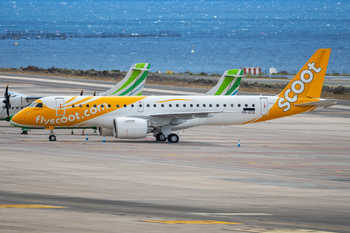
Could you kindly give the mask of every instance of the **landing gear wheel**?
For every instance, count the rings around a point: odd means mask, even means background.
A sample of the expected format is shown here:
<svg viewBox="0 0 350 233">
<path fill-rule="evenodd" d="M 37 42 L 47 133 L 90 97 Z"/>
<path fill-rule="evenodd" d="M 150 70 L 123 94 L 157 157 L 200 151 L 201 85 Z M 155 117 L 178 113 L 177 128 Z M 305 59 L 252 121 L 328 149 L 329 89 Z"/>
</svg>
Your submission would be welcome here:
<svg viewBox="0 0 350 233">
<path fill-rule="evenodd" d="M 22 131 L 21 134 L 28 134 L 28 131 Z"/>
<path fill-rule="evenodd" d="M 50 135 L 49 138 L 50 141 L 56 141 L 56 136 L 54 135 Z"/>
<path fill-rule="evenodd" d="M 179 136 L 176 134 L 169 134 L 168 137 L 168 141 L 172 143 L 177 143 L 179 140 Z"/>
<path fill-rule="evenodd" d="M 157 141 L 166 141 L 166 136 L 162 133 L 157 133 L 156 136 Z"/>
</svg>

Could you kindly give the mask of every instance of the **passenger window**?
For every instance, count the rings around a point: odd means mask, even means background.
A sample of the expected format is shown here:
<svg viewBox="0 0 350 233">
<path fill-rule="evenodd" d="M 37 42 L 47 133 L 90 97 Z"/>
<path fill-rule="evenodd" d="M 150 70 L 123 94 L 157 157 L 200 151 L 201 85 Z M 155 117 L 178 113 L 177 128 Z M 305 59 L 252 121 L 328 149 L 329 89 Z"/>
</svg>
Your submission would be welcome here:
<svg viewBox="0 0 350 233">
<path fill-rule="evenodd" d="M 245 107 L 248 107 L 248 104 L 245 104 Z"/>
<path fill-rule="evenodd" d="M 190 107 L 193 107 L 193 104 L 190 104 Z"/>
<path fill-rule="evenodd" d="M 216 104 L 216 107 L 219 107 L 219 104 Z"/>
<path fill-rule="evenodd" d="M 226 107 L 226 104 L 223 104 L 223 107 Z"/>
<path fill-rule="evenodd" d="M 89 108 L 89 104 L 87 104 L 86 107 Z"/>
<path fill-rule="evenodd" d="M 117 104 L 116 107 L 119 108 L 119 104 Z"/>
<path fill-rule="evenodd" d="M 186 104 L 183 104 L 183 107 L 186 107 Z"/>
<path fill-rule="evenodd" d="M 82 104 L 80 104 L 79 107 L 82 108 Z"/>
<path fill-rule="evenodd" d="M 147 104 L 147 107 L 150 107 L 150 104 Z"/>
<path fill-rule="evenodd" d="M 212 107 L 212 104 L 209 104 L 209 107 Z"/>
<path fill-rule="evenodd" d="M 110 106 L 112 105 L 108 104 L 108 108 L 112 107 Z"/>
<path fill-rule="evenodd" d="M 128 105 L 124 104 L 124 108 L 128 107 L 126 106 Z"/>
<path fill-rule="evenodd" d="M 255 107 L 255 104 L 252 104 L 252 107 Z"/>
<path fill-rule="evenodd" d="M 176 104 L 176 107 L 179 107 L 179 104 Z"/>
<path fill-rule="evenodd" d="M 164 104 L 161 104 L 161 107 L 164 107 Z"/>
<path fill-rule="evenodd" d="M 199 107 L 201 105 L 198 104 L 195 106 Z"/>
<path fill-rule="evenodd" d="M 97 104 L 93 105 L 94 107 L 98 107 L 95 105 Z"/>
<path fill-rule="evenodd" d="M 234 107 L 234 104 L 231 104 L 231 107 Z"/>
<path fill-rule="evenodd" d="M 241 104 L 238 104 L 238 107 L 241 107 Z"/>
<path fill-rule="evenodd" d="M 206 104 L 203 104 L 203 107 L 206 107 Z"/>
<path fill-rule="evenodd" d="M 169 107 L 172 107 L 172 104 L 169 104 Z"/>
<path fill-rule="evenodd" d="M 131 104 L 132 109 L 134 106 L 134 104 Z"/>
<path fill-rule="evenodd" d="M 139 104 L 140 109 L 142 106 L 142 104 Z"/>
<path fill-rule="evenodd" d="M 73 104 L 72 107 L 73 108 L 76 106 Z"/>
<path fill-rule="evenodd" d="M 15 108 L 18 109 L 18 107 Z"/>
<path fill-rule="evenodd" d="M 156 107 L 156 104 L 152 105 L 155 107 Z"/>
</svg>

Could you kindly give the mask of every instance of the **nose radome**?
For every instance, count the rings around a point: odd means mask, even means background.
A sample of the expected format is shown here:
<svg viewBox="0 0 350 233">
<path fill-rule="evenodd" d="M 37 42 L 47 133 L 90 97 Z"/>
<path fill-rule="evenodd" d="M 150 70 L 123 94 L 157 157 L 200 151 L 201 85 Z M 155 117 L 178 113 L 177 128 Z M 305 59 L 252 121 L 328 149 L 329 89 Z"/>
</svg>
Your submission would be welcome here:
<svg viewBox="0 0 350 233">
<path fill-rule="evenodd" d="M 20 124 L 22 119 L 23 122 L 23 114 L 17 114 L 19 113 L 16 114 L 12 117 L 10 122 L 13 124 Z"/>
</svg>

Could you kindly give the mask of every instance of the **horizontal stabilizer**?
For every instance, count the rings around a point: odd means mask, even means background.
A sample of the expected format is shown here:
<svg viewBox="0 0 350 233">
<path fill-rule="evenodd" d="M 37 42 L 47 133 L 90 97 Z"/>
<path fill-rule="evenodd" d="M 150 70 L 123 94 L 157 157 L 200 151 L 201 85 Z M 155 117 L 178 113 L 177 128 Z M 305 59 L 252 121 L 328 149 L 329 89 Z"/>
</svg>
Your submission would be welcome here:
<svg viewBox="0 0 350 233">
<path fill-rule="evenodd" d="M 296 106 L 307 106 L 324 107 L 328 107 L 334 105 L 336 105 L 338 100 L 334 99 L 320 99 L 322 100 L 311 102 L 299 104 L 293 104 Z"/>
</svg>

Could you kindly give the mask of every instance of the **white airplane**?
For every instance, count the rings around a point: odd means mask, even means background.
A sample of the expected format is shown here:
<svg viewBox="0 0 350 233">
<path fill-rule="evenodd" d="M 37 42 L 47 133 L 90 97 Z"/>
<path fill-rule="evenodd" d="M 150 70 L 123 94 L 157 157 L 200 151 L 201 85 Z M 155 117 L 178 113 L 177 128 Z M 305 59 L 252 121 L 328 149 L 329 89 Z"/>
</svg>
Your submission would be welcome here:
<svg viewBox="0 0 350 233">
<path fill-rule="evenodd" d="M 141 95 L 146 81 L 148 72 L 150 67 L 150 63 L 138 63 L 132 65 L 124 79 L 119 82 L 112 88 L 104 92 L 98 94 L 98 96 L 134 96 Z M 9 120 L 18 112 L 23 109 L 34 101 L 43 97 L 31 96 L 27 96 L 27 95 L 15 92 L 9 92 L 7 85 L 4 97 L 0 99 L 0 120 Z M 27 134 L 28 128 L 23 126 L 22 134 Z M 80 95 L 84 94 L 82 90 Z"/>
<path fill-rule="evenodd" d="M 204 125 L 231 125 L 255 123 L 315 110 L 319 107 L 326 107 L 336 104 L 336 100 L 321 99 L 320 97 L 331 49 L 319 49 L 315 53 L 279 95 L 275 96 L 218 96 L 214 98 L 210 96 L 140 96 L 130 97 L 110 96 L 106 97 L 102 96 L 57 96 L 47 97 L 37 100 L 14 116 L 10 122 L 14 125 L 20 127 L 44 128 L 50 130 L 49 140 L 55 141 L 54 129 L 74 127 L 74 128 L 83 127 L 98 126 L 100 135 L 111 136 L 118 138 L 134 139 L 146 137 L 150 132 L 160 141 L 178 142 L 179 138 L 173 131 Z"/>
<path fill-rule="evenodd" d="M 0 120 L 5 120 L 9 121 L 14 114 L 15 114 L 36 100 L 41 98 L 43 97 L 28 96 L 20 93 L 8 91 L 8 85 L 5 90 L 5 92 L 4 97 L 0 97 Z"/>
</svg>

